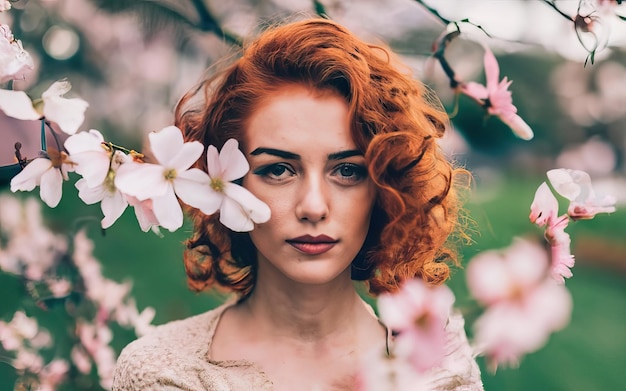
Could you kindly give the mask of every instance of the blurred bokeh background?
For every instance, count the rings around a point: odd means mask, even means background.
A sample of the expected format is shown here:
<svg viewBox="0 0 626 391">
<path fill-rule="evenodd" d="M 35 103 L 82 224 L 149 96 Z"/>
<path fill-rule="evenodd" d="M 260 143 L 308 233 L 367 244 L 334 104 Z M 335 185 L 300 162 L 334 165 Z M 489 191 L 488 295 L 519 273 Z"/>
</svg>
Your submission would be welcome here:
<svg viewBox="0 0 626 391">
<path fill-rule="evenodd" d="M 485 117 L 484 110 L 474 102 L 461 97 L 457 108 L 446 77 L 431 56 L 431 46 L 446 26 L 418 1 L 410 0 L 230 0 L 21 0 L 13 2 L 13 10 L 0 14 L 0 22 L 9 24 L 37 64 L 24 81 L 15 81 L 14 87 L 36 98 L 55 80 L 67 78 L 74 87 L 68 96 L 78 96 L 91 103 L 82 130 L 97 128 L 111 142 L 140 150 L 147 133 L 169 125 L 176 100 L 200 79 L 206 68 L 237 52 L 238 37 L 250 37 L 263 26 L 322 10 L 370 42 L 384 42 L 394 48 L 414 73 L 437 93 L 450 113 L 456 112 L 442 147 L 458 162 L 473 172 L 474 181 L 467 209 L 476 226 L 472 244 L 463 247 L 464 261 L 483 250 L 508 246 L 516 235 L 540 238 L 542 233 L 528 221 L 529 205 L 547 170 L 559 167 L 586 170 L 600 191 L 618 197 L 618 212 L 571 224 L 572 250 L 577 262 L 573 278 L 567 281 L 575 302 L 571 325 L 553 336 L 543 350 L 525 357 L 518 369 L 500 369 L 493 375 L 483 368 L 486 390 L 620 390 L 626 386 L 626 180 L 626 21 L 614 14 L 626 16 L 626 6 L 614 1 L 591 1 L 599 8 L 596 32 L 602 48 L 596 52 L 594 64 L 584 65 L 587 54 L 572 24 L 541 0 L 433 0 L 424 2 L 450 21 L 470 20 L 473 24 L 461 24 L 463 35 L 449 46 L 446 57 L 462 80 L 484 82 L 481 43 L 490 46 L 499 60 L 501 75 L 511 79 L 514 103 L 536 134 L 532 141 L 518 140 L 500 120 Z M 71 181 L 65 184 L 63 200 L 56 209 L 43 208 L 49 226 L 61 231 L 74 230 L 76 221 L 92 215 L 94 223 L 86 225 L 105 275 L 117 281 L 133 280 L 133 292 L 140 308 L 151 306 L 156 309 L 156 325 L 210 309 L 223 299 L 216 295 L 191 293 L 186 287 L 181 255 L 183 241 L 190 232 L 189 226 L 161 237 L 141 232 L 130 210 L 104 235 L 99 231 L 100 207 L 83 205 Z M 23 142 L 26 156 L 34 156 L 38 151 L 39 124 L 11 120 L 0 113 L 0 166 L 13 163 L 13 143 Z M 0 274 L 0 317 L 5 320 L 20 306 L 21 284 Z M 11 389 L 15 378 L 12 368 L 0 362 L 0 389 Z M 462 270 L 457 270 L 450 281 L 463 307 L 465 287 Z M 564 12 L 574 16 L 580 2 L 575 0 L 553 1 Z M 130 341 L 131 336 L 117 329 L 116 349 Z"/>
</svg>

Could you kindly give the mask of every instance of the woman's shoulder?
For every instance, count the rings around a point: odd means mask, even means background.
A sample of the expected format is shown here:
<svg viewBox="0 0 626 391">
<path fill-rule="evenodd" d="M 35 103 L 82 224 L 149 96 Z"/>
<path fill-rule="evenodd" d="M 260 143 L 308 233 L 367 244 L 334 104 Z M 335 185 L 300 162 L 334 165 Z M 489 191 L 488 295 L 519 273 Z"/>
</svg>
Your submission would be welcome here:
<svg viewBox="0 0 626 391">
<path fill-rule="evenodd" d="M 207 312 L 180 320 L 173 321 L 156 327 L 153 331 L 127 345 L 122 351 L 116 363 L 113 390 L 128 390 L 147 389 L 157 387 L 162 390 L 165 385 L 163 379 L 169 377 L 173 383 L 178 381 L 177 377 L 184 378 L 186 372 L 202 368 L 208 365 L 207 356 L 208 350 L 215 324 L 223 310 L 223 305 Z"/>
</svg>

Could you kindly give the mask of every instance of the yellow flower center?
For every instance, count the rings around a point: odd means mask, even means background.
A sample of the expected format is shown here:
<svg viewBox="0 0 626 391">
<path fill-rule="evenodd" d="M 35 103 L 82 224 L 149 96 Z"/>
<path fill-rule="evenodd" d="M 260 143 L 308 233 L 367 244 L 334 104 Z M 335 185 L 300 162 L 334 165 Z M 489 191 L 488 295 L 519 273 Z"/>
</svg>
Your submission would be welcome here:
<svg viewBox="0 0 626 391">
<path fill-rule="evenodd" d="M 177 173 L 175 169 L 169 169 L 164 172 L 164 177 L 166 180 L 171 182 L 172 181 L 177 177 Z"/>
<path fill-rule="evenodd" d="M 210 185 L 213 190 L 217 192 L 222 193 L 224 190 L 224 182 L 219 178 L 212 178 L 211 181 Z"/>
</svg>

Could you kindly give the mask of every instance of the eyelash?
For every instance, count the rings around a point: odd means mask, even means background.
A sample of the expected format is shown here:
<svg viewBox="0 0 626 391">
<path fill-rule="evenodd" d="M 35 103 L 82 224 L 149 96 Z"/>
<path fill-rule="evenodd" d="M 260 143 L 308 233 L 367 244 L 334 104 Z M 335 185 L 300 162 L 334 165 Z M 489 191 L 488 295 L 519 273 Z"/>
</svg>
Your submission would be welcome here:
<svg viewBox="0 0 626 391">
<path fill-rule="evenodd" d="M 350 185 L 359 183 L 367 177 L 367 167 L 358 164 L 345 162 L 339 164 L 333 168 L 330 175 L 337 176 L 342 184 Z M 253 172 L 255 174 L 276 182 L 282 182 L 297 174 L 295 169 L 291 165 L 284 163 L 274 163 L 261 167 Z M 347 169 L 351 170 L 346 175 L 342 174 L 342 170 Z M 286 173 L 288 174 L 287 176 L 283 175 Z"/>
<path fill-rule="evenodd" d="M 296 171 L 289 165 L 284 163 L 274 163 L 261 167 L 253 172 L 255 174 L 261 176 L 270 180 L 281 182 L 287 179 L 286 177 L 282 176 L 285 172 L 289 172 L 289 177 L 296 175 Z M 283 169 L 279 174 L 275 171 L 276 169 Z"/>
<path fill-rule="evenodd" d="M 360 182 L 367 177 L 367 168 L 361 165 L 353 163 L 341 163 L 335 167 L 332 171 L 333 175 L 338 174 L 342 182 L 349 184 L 355 184 Z M 346 176 L 342 175 L 341 171 L 346 168 L 351 169 L 351 174 Z"/>
</svg>

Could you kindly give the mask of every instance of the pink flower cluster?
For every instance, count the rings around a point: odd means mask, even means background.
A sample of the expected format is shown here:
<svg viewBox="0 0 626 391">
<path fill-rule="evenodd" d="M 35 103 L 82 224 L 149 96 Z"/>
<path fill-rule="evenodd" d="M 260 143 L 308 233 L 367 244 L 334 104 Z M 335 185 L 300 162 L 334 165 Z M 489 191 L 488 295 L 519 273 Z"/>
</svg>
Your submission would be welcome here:
<svg viewBox="0 0 626 391">
<path fill-rule="evenodd" d="M 0 199 L 0 271 L 18 276 L 26 281 L 33 296 L 43 307 L 48 300 L 69 300 L 72 293 L 85 296 L 68 316 L 76 317 L 75 342 L 68 360 L 56 359 L 45 365 L 39 350 L 49 348 L 53 341 L 49 333 L 39 328 L 35 319 L 27 316 L 23 311 L 17 311 L 9 323 L 0 321 L 0 342 L 3 348 L 15 356 L 10 362 L 21 374 L 36 375 L 41 390 L 54 390 L 71 366 L 75 366 L 80 373 L 90 375 L 92 366 L 96 367 L 102 387 L 110 388 L 116 356 L 111 344 L 113 335 L 110 326 L 113 322 L 123 327 L 134 329 L 136 335 L 141 336 L 151 330 L 155 311 L 149 307 L 139 312 L 135 301 L 130 295 L 130 283 L 119 284 L 102 276 L 100 264 L 92 255 L 93 245 L 82 230 L 75 236 L 71 247 L 65 236 L 52 233 L 43 224 L 40 212 L 41 203 L 31 198 L 22 203 L 12 196 L 2 195 Z M 76 269 L 77 277 L 71 278 L 58 272 L 68 266 L 68 259 L 70 266 Z"/>
<path fill-rule="evenodd" d="M 29 191 L 39 186 L 42 200 L 52 207 L 57 206 L 62 196 L 62 182 L 69 179 L 67 173 L 74 171 L 83 177 L 75 183 L 80 197 L 86 204 L 100 203 L 103 214 L 102 227 L 107 229 L 120 217 L 129 204 L 135 208 L 135 213 L 142 230 L 157 229 L 161 226 L 171 231 L 177 230 L 183 223 L 183 214 L 179 200 L 209 215 L 220 211 L 220 222 L 235 231 L 251 231 L 256 223 L 263 223 L 271 217 L 269 207 L 244 188 L 231 182 L 244 176 L 249 171 L 249 166 L 235 139 L 228 140 L 219 155 L 215 147 L 209 146 L 207 153 L 208 173 L 192 166 L 205 151 L 200 141 L 185 142 L 181 130 L 171 125 L 159 131 L 149 134 L 150 146 L 157 163 L 145 163 L 139 153 L 106 142 L 100 132 L 94 129 L 72 135 L 65 142 L 63 151 L 57 154 L 57 159 L 46 156 L 34 159 L 11 181 L 11 191 Z M 6 109 L 9 98 L 2 104 L 2 96 L 0 92 L 0 108 Z M 15 112 L 4 110 L 9 115 Z"/>
<path fill-rule="evenodd" d="M 534 134 L 530 127 L 517 113 L 517 109 L 512 102 L 512 94 L 508 89 L 512 82 L 505 77 L 499 81 L 499 65 L 494 55 L 489 48 L 485 47 L 484 59 L 484 63 L 486 78 L 486 85 L 482 85 L 474 82 L 461 83 L 460 92 L 475 100 L 484 107 L 490 115 L 496 116 L 512 129 L 515 135 L 525 140 L 529 140 L 533 138 Z"/>
<path fill-rule="evenodd" d="M 537 350 L 545 344 L 550 334 L 565 327 L 569 322 L 572 306 L 572 301 L 568 291 L 548 277 L 548 255 L 541 246 L 528 240 L 518 239 L 512 246 L 503 251 L 486 251 L 474 257 L 467 266 L 467 280 L 470 293 L 485 309 L 473 325 L 474 331 L 474 342 L 477 349 L 487 356 L 490 366 L 494 372 L 499 364 L 516 365 L 523 355 Z"/>
<path fill-rule="evenodd" d="M 545 227 L 545 237 L 551 248 L 551 274 L 556 281 L 563 284 L 565 278 L 569 278 L 573 275 L 570 269 L 574 266 L 574 257 L 571 253 L 570 247 L 571 241 L 569 234 L 565 230 L 570 220 L 590 219 L 599 213 L 610 213 L 615 211 L 615 198 L 611 196 L 598 197 L 593 189 L 589 175 L 585 171 L 566 169 L 554 169 L 547 172 L 548 179 L 555 191 L 569 201 L 568 209 L 566 214 L 559 216 L 558 211 L 558 202 L 547 183 L 543 182 L 536 191 L 529 217 L 530 221 L 540 227 Z"/>
</svg>

